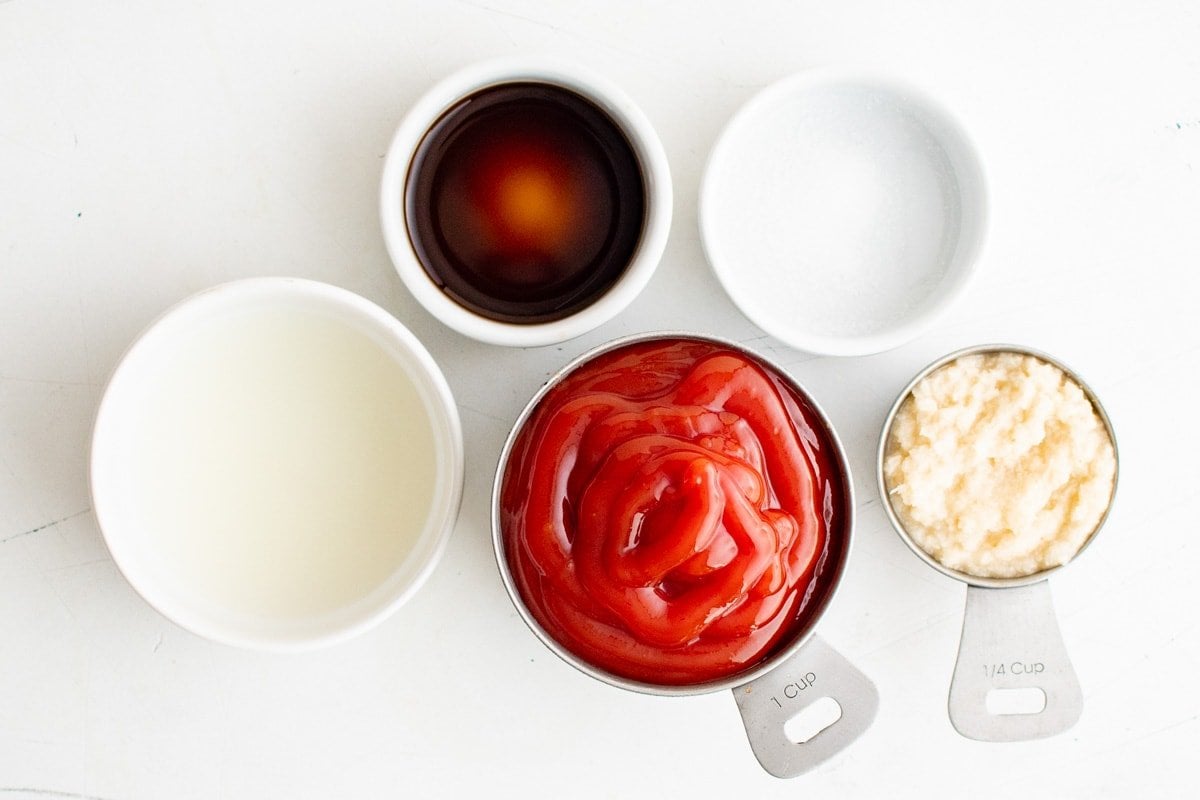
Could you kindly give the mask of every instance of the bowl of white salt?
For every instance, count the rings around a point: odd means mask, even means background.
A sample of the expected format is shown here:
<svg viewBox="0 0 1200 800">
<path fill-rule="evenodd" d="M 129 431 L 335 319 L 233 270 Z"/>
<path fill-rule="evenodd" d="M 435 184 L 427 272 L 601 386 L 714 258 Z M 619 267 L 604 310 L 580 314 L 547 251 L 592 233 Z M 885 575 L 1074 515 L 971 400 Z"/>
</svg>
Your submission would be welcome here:
<svg viewBox="0 0 1200 800">
<path fill-rule="evenodd" d="M 984 174 L 977 151 L 954 116 L 924 91 L 895 79 L 854 70 L 826 68 L 790 76 L 756 93 L 729 121 L 711 151 L 700 192 L 700 224 L 703 247 L 714 272 L 738 308 L 764 331 L 792 347 L 818 354 L 856 356 L 891 350 L 928 329 L 967 287 L 975 268 L 986 230 L 987 206 Z"/>
</svg>

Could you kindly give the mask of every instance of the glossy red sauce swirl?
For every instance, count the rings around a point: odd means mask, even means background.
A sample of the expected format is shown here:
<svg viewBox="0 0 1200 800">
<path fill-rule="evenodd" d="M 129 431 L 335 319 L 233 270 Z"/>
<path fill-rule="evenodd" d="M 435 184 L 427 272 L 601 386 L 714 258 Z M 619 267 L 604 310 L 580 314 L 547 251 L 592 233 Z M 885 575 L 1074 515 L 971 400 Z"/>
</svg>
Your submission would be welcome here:
<svg viewBox="0 0 1200 800">
<path fill-rule="evenodd" d="M 801 397 L 760 362 L 739 351 L 705 340 L 671 339 L 635 343 L 604 353 L 578 367 L 543 397 L 513 442 L 501 487 L 501 523 L 506 557 L 517 588 L 533 616 L 550 636 L 587 662 L 615 674 L 649 683 L 678 685 L 708 682 L 749 668 L 792 639 L 824 593 L 820 583 L 842 551 L 829 542 L 841 535 L 843 491 L 835 455 L 821 422 Z"/>
</svg>

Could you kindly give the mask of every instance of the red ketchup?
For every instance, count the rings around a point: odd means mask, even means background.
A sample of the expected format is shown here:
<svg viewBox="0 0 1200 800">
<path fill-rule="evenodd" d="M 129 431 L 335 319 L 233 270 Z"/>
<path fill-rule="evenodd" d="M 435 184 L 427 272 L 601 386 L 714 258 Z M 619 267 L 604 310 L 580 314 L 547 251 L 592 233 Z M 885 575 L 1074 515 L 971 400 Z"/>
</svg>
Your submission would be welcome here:
<svg viewBox="0 0 1200 800">
<path fill-rule="evenodd" d="M 704 340 L 666 339 L 635 343 L 604 353 L 575 369 L 542 398 L 513 443 L 501 488 L 501 522 L 507 562 L 525 604 L 546 633 L 580 658 L 615 675 L 654 684 L 687 685 L 719 679 L 750 668 L 789 642 L 820 604 L 836 572 L 842 534 L 844 491 L 832 444 L 821 421 L 803 398 L 762 363 L 739 351 Z"/>
</svg>

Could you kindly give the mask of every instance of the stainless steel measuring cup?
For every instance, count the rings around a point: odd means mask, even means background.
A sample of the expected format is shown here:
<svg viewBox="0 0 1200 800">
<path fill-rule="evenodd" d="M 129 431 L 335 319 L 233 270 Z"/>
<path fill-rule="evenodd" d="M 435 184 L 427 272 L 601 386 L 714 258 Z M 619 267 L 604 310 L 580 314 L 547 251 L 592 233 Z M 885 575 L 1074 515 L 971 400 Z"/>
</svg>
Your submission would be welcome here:
<svg viewBox="0 0 1200 800">
<path fill-rule="evenodd" d="M 951 723 L 962 736 L 983 741 L 1016 741 L 1043 738 L 1063 732 L 1073 726 L 1083 711 L 1082 691 L 1060 634 L 1047 579 L 1066 564 L 1021 577 L 1007 578 L 978 577 L 945 566 L 923 550 L 906 529 L 892 505 L 883 471 L 887 448 L 895 416 L 916 385 L 939 368 L 967 355 L 1004 352 L 1031 356 L 1058 368 L 1082 389 L 1106 429 L 1118 466 L 1107 508 L 1072 562 L 1095 538 L 1108 515 L 1115 497 L 1119 460 L 1113 427 L 1098 398 L 1074 370 L 1042 352 L 1020 346 L 993 344 L 972 347 L 953 352 L 925 367 L 902 391 L 886 416 L 879 442 L 876 475 L 883 506 L 893 527 L 907 546 L 924 562 L 944 575 L 968 584 L 960 645 L 949 693 L 948 710 Z M 1040 690 L 1044 695 L 1044 707 L 1024 713 L 992 713 L 988 707 L 988 695 L 995 690 Z"/>
<path fill-rule="evenodd" d="M 840 442 L 826 415 L 806 391 L 780 367 L 739 344 L 707 335 L 666 332 L 631 336 L 604 344 L 572 360 L 536 393 L 518 417 L 500 455 L 492 496 L 492 535 L 497 566 L 512 603 L 530 630 L 559 658 L 590 677 L 622 689 L 658 696 L 685 696 L 732 690 L 752 749 L 763 768 L 777 778 L 795 777 L 813 768 L 850 745 L 871 725 L 878 707 L 878 693 L 871 680 L 835 650 L 813 634 L 841 581 L 850 554 L 855 506 L 850 469 Z M 507 467 L 518 436 L 547 393 L 583 364 L 620 347 L 660 339 L 688 339 L 717 344 L 745 355 L 774 373 L 808 403 L 833 449 L 831 456 L 844 487 L 842 508 L 836 509 L 844 521 L 841 534 L 831 539 L 831 576 L 811 599 L 813 611 L 804 624 L 770 656 L 741 673 L 697 684 L 680 685 L 649 683 L 624 677 L 594 666 L 556 640 L 533 616 L 517 585 L 507 556 L 501 510 L 501 493 Z M 792 741 L 784 726 L 825 697 L 835 701 L 841 716 L 803 742 Z"/>
</svg>

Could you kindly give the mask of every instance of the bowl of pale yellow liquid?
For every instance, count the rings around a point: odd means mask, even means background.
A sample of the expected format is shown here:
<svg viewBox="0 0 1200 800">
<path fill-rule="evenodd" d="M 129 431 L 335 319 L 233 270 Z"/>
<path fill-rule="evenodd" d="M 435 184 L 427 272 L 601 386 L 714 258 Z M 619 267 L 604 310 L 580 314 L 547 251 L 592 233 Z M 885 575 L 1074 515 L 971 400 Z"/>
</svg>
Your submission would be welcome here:
<svg viewBox="0 0 1200 800">
<path fill-rule="evenodd" d="M 343 640 L 380 622 L 415 592 L 435 567 L 457 516 L 463 477 L 462 435 L 455 404 L 441 371 L 414 335 L 384 310 L 353 293 L 318 282 L 265 277 L 224 284 L 191 297 L 168 311 L 134 342 L 114 372 L 100 404 L 93 433 L 90 474 L 94 511 L 112 556 L 131 585 L 159 612 L 190 631 L 225 644 L 268 650 L 302 650 Z"/>
</svg>

